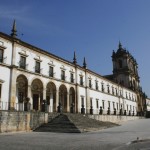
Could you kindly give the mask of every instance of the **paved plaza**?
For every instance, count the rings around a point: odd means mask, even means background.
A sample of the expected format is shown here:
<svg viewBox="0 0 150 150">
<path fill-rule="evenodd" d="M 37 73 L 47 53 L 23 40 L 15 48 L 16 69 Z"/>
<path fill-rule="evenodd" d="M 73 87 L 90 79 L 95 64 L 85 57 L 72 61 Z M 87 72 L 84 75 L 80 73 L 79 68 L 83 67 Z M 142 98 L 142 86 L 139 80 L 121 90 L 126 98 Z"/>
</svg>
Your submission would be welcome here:
<svg viewBox="0 0 150 150">
<path fill-rule="evenodd" d="M 15 133 L 11 133 L 1 134 L 0 137 L 0 150 L 121 150 L 129 149 L 136 150 L 150 150 L 150 141 L 149 143 L 150 135 L 150 119 L 139 119 L 141 120 L 131 121 L 127 122 L 120 126 L 115 127 L 98 131 L 83 133 L 62 133 L 40 132 L 31 132 Z M 137 137 L 139 142 L 137 142 L 136 143 Z M 132 144 L 132 141 L 136 141 L 134 142 Z"/>
</svg>

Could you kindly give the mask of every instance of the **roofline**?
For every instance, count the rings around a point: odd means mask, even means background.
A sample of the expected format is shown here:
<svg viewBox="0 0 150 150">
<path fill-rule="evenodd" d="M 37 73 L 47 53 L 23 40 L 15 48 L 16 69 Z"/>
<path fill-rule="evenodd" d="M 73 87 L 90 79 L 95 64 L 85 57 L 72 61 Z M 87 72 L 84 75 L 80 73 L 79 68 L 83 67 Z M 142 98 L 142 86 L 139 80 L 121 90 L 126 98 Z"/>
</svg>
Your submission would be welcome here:
<svg viewBox="0 0 150 150">
<path fill-rule="evenodd" d="M 106 80 L 107 81 L 112 83 L 118 86 L 122 86 L 121 85 L 109 80 L 103 76 L 89 69 L 86 69 L 79 65 L 78 64 L 76 65 L 74 63 L 62 58 L 63 57 L 56 56 L 56 55 L 51 53 L 47 51 L 37 47 L 21 40 L 17 38 L 14 38 L 11 36 L 2 32 L 0 32 L 0 36 L 7 39 L 8 40 L 12 42 L 15 42 L 21 45 L 29 48 L 40 53 L 42 52 L 48 56 L 50 56 L 58 60 L 63 62 L 64 63 L 71 65 L 74 67 L 77 66 L 75 67 L 79 68 L 83 71 L 85 71 L 85 70 L 90 73 L 95 75 L 96 76 Z M 135 92 L 125 87 L 123 88 L 125 88 L 135 93 Z"/>
</svg>

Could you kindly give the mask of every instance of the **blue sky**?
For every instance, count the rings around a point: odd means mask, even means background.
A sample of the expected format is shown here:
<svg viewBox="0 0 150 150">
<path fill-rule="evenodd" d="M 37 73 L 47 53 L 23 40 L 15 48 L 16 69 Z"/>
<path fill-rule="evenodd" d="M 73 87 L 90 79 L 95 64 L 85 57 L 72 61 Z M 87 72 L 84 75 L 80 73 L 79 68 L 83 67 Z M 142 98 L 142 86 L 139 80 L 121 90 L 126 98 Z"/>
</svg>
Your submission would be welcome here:
<svg viewBox="0 0 150 150">
<path fill-rule="evenodd" d="M 83 57 L 86 57 L 88 68 L 102 75 L 112 74 L 112 62 L 111 57 L 113 49 L 117 51 L 119 39 L 122 44 L 136 59 L 139 65 L 139 75 L 143 89 L 150 98 L 150 92 L 149 88 L 150 82 L 149 78 L 150 74 L 149 62 L 150 52 L 150 0 L 23 0 L 6 0 L 1 2 L 0 7 L 0 31 L 9 34 L 11 29 L 13 20 L 16 19 L 17 23 L 18 37 L 22 40 L 36 46 L 62 57 L 70 61 L 72 61 L 74 51 L 76 51 L 78 64 L 82 65 L 83 61 Z"/>
</svg>

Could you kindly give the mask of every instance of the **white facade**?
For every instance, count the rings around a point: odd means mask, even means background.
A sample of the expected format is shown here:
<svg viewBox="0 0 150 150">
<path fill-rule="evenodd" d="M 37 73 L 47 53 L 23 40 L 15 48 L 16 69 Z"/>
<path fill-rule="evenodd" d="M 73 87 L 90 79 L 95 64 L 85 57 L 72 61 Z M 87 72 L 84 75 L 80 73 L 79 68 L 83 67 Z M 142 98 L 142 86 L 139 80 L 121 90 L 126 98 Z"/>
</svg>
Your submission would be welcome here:
<svg viewBox="0 0 150 150">
<path fill-rule="evenodd" d="M 149 111 L 150 111 L 150 99 L 148 98 L 146 98 L 146 110 Z"/>
<path fill-rule="evenodd" d="M 90 113 L 90 109 L 92 108 L 94 114 L 99 114 L 100 108 L 101 106 L 103 109 L 103 113 L 107 114 L 108 108 L 109 106 L 110 110 L 110 114 L 114 114 L 114 107 L 119 115 L 120 110 L 121 108 L 124 113 L 125 109 L 128 115 L 129 112 L 136 114 L 137 110 L 137 97 L 136 93 L 131 90 L 117 84 L 85 68 L 65 60 L 61 58 L 26 43 L 18 39 L 12 37 L 3 33 L 0 33 L 0 49 L 3 53 L 2 58 L 0 64 L 0 87 L 1 93 L 0 95 L 1 109 L 15 109 L 26 110 L 26 104 L 30 104 L 30 110 L 41 110 L 42 108 L 43 100 L 47 100 L 47 108 L 49 112 L 56 112 L 59 105 L 61 103 L 64 112 L 70 112 L 71 106 L 73 106 L 75 113 L 81 113 L 81 108 L 84 107 L 85 109 L 85 113 Z M 52 72 L 50 72 L 50 68 L 54 68 Z M 83 79 L 83 83 L 82 83 L 81 79 Z"/>
</svg>

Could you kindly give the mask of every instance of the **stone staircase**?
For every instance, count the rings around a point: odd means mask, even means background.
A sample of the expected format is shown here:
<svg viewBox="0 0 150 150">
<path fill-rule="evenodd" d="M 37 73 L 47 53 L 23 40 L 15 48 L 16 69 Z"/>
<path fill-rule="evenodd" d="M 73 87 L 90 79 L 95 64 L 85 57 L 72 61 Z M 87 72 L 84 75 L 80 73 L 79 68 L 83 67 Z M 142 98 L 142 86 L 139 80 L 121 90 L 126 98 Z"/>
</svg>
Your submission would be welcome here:
<svg viewBox="0 0 150 150">
<path fill-rule="evenodd" d="M 80 133 L 80 130 L 74 125 L 75 124 L 71 122 L 66 115 L 62 114 L 59 115 L 53 119 L 48 123 L 46 124 L 44 124 L 35 130 L 35 132 L 56 132 L 71 133 Z"/>
<path fill-rule="evenodd" d="M 91 131 L 104 129 L 105 128 L 116 126 L 116 124 L 108 122 L 103 122 L 88 118 L 88 116 L 80 114 L 73 114 L 67 113 L 61 114 L 55 113 L 57 114 L 49 114 L 49 123 L 45 124 L 44 124 L 35 130 L 35 132 L 55 132 L 72 133 L 78 133 Z"/>
<path fill-rule="evenodd" d="M 79 129 L 80 129 L 81 132 L 86 132 L 90 131 L 101 130 L 107 128 L 113 127 L 119 125 L 114 123 L 108 122 L 104 122 L 89 118 L 88 115 L 76 114 L 68 114 L 70 113 L 66 114 L 71 121 L 74 122 L 75 126 Z"/>
</svg>

